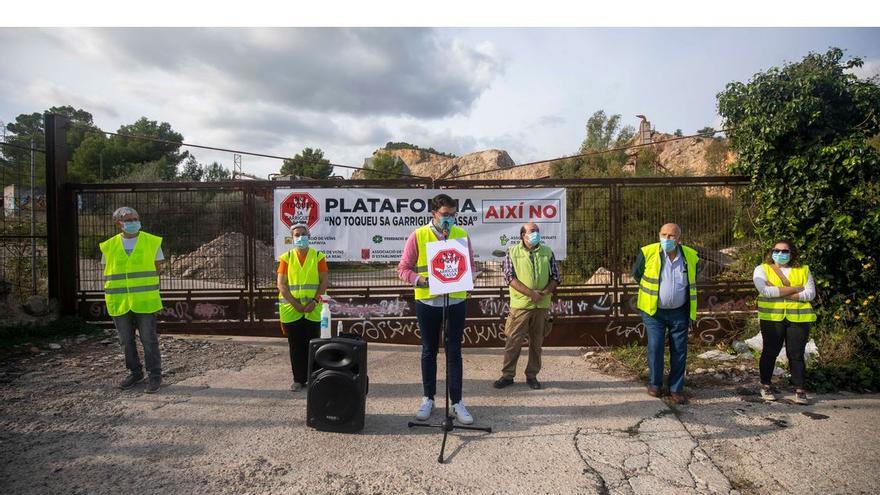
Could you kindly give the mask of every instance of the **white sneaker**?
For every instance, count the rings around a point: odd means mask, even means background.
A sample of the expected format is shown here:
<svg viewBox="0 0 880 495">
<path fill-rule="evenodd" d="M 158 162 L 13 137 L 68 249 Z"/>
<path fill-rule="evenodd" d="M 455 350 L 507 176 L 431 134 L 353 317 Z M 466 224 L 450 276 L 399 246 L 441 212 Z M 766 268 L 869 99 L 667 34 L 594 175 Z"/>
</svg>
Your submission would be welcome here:
<svg viewBox="0 0 880 495">
<path fill-rule="evenodd" d="M 452 408 L 455 417 L 458 422 L 465 425 L 471 425 L 474 421 L 472 415 L 468 412 L 465 406 L 461 400 L 460 402 L 453 405 Z"/>
<path fill-rule="evenodd" d="M 423 397 L 421 405 L 418 410 L 416 414 L 416 419 L 422 421 L 427 420 L 430 416 L 433 410 L 434 406 L 434 400 L 430 399 L 427 397 Z"/>
</svg>

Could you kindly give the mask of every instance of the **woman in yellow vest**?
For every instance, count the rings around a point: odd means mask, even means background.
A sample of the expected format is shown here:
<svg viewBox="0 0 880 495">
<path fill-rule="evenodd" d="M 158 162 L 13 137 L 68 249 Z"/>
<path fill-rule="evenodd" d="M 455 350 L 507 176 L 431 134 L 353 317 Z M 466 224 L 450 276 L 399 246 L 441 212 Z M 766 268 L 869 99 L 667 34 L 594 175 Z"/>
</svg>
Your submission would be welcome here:
<svg viewBox="0 0 880 495">
<path fill-rule="evenodd" d="M 144 376 L 136 346 L 135 327 L 142 343 L 148 377 L 145 393 L 154 393 L 159 390 L 162 381 L 161 360 L 157 330 L 156 314 L 163 306 L 160 295 L 159 262 L 164 259 L 161 247 L 162 238 L 142 231 L 138 213 L 131 207 L 120 207 L 112 214 L 113 221 L 121 232 L 100 244 L 105 282 L 104 289 L 107 312 L 113 319 L 124 352 L 125 364 L 131 373 L 117 386 L 122 389 L 129 389 L 142 381 Z"/>
<path fill-rule="evenodd" d="M 287 335 L 293 380 L 289 390 L 294 391 L 303 389 L 307 383 L 309 340 L 320 337 L 320 317 L 322 306 L 321 296 L 325 293 L 328 286 L 328 267 L 324 253 L 309 247 L 309 228 L 304 223 L 291 226 L 294 248 L 280 256 L 277 274 L 277 284 L 279 291 L 279 311 L 282 333 Z"/>
<path fill-rule="evenodd" d="M 809 403 L 804 387 L 805 377 L 805 348 L 808 341 L 810 324 L 817 319 L 810 302 L 816 295 L 815 283 L 807 265 L 799 263 L 797 251 L 789 241 L 782 240 L 775 243 L 762 264 L 756 267 L 753 274 L 754 284 L 759 293 L 757 303 L 763 346 L 760 361 L 761 394 L 763 399 L 769 401 L 777 400 L 776 390 L 771 387 L 771 379 L 777 356 L 785 345 L 795 392 L 794 402 L 801 404 Z"/>
</svg>

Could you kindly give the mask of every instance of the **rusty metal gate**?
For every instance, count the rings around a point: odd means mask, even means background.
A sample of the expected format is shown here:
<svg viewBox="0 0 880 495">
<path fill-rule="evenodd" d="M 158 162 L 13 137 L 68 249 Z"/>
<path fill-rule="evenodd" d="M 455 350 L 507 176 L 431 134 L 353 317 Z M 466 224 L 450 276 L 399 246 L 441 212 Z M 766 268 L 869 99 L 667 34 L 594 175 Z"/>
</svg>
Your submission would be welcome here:
<svg viewBox="0 0 880 495">
<path fill-rule="evenodd" d="M 164 263 L 161 286 L 165 306 L 159 315 L 161 332 L 175 333 L 281 336 L 277 317 L 274 258 L 272 253 L 273 195 L 275 188 L 508 188 L 563 187 L 567 189 L 568 235 L 568 259 L 559 263 L 563 279 L 553 303 L 554 328 L 545 344 L 552 346 L 614 345 L 644 339 L 644 329 L 635 306 L 637 286 L 628 274 L 639 246 L 656 241 L 660 224 L 671 221 L 682 225 L 685 243 L 698 249 L 702 260 L 698 277 L 700 311 L 692 335 L 706 343 L 731 337 L 753 312 L 754 289 L 749 278 L 751 270 L 734 257 L 741 237 L 733 235 L 745 207 L 738 191 L 748 182 L 744 178 L 727 176 L 503 181 L 358 180 L 354 181 L 234 181 L 211 183 L 66 184 L 59 195 L 62 214 L 72 224 L 73 238 L 62 242 L 68 262 L 58 261 L 68 289 L 73 291 L 76 312 L 91 322 L 110 323 L 103 302 L 99 242 L 117 233 L 110 216 L 117 207 L 125 205 L 136 208 L 146 231 L 163 236 Z M 342 321 L 345 331 L 359 334 L 371 341 L 417 344 L 419 340 L 412 290 L 396 280 L 396 263 L 330 263 L 333 321 Z M 470 346 L 502 346 L 508 296 L 499 261 L 477 262 L 487 275 L 479 278 L 468 304 L 464 344 Z"/>
</svg>

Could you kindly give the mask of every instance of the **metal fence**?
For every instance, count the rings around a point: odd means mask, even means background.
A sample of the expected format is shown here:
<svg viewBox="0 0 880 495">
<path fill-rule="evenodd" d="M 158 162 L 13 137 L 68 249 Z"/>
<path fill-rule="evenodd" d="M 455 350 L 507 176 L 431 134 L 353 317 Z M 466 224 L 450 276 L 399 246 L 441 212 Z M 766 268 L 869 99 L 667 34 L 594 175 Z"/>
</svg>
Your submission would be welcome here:
<svg viewBox="0 0 880 495">
<path fill-rule="evenodd" d="M 568 258 L 559 264 L 564 279 L 554 311 L 566 335 L 556 337 L 557 344 L 583 343 L 587 336 L 599 343 L 613 343 L 643 336 L 644 328 L 638 329 L 634 304 L 635 286 L 629 272 L 639 246 L 656 241 L 660 224 L 671 221 L 682 225 L 685 243 L 697 247 L 702 258 L 699 282 L 708 309 L 724 307 L 726 324 L 718 324 L 718 317 L 710 316 L 702 327 L 725 332 L 735 331 L 736 321 L 729 315 L 749 312 L 750 291 L 748 274 L 739 270 L 733 256 L 739 248 L 734 231 L 743 206 L 737 192 L 745 183 L 741 177 L 653 178 L 504 181 L 368 181 L 250 182 L 74 185 L 70 186 L 76 212 L 77 294 L 79 313 L 93 321 L 108 321 L 102 305 L 102 267 L 98 243 L 117 233 L 110 215 L 120 205 L 138 209 L 144 230 L 163 236 L 164 264 L 161 281 L 166 307 L 160 315 L 165 330 L 201 333 L 274 334 L 277 328 L 272 198 L 275 188 L 349 187 L 416 188 L 484 188 L 565 187 L 567 191 Z M 330 293 L 338 303 L 332 308 L 346 327 L 375 340 L 404 342 L 417 341 L 411 290 L 396 278 L 396 263 L 330 263 Z M 472 345 L 491 345 L 499 341 L 506 312 L 506 288 L 499 260 L 477 262 L 483 272 L 469 306 Z"/>
<path fill-rule="evenodd" d="M 2 150 L 4 158 L 0 159 L 0 184 L 3 190 L 0 212 L 0 297 L 14 306 L 14 310 L 31 295 L 47 296 L 47 276 L 46 194 L 43 185 L 45 154 L 39 147 L 43 141 L 42 136 L 37 136 L 29 144 L 8 144 L 3 140 Z"/>
</svg>

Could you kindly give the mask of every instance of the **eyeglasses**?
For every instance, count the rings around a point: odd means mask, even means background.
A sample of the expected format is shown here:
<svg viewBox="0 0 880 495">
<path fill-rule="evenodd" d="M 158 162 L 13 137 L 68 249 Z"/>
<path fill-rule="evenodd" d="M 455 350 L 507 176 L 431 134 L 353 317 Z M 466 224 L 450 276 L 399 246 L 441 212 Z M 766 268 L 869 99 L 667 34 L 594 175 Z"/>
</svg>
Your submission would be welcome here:
<svg viewBox="0 0 880 495">
<path fill-rule="evenodd" d="M 791 250 L 787 249 L 772 249 L 772 254 L 789 254 Z"/>
</svg>

